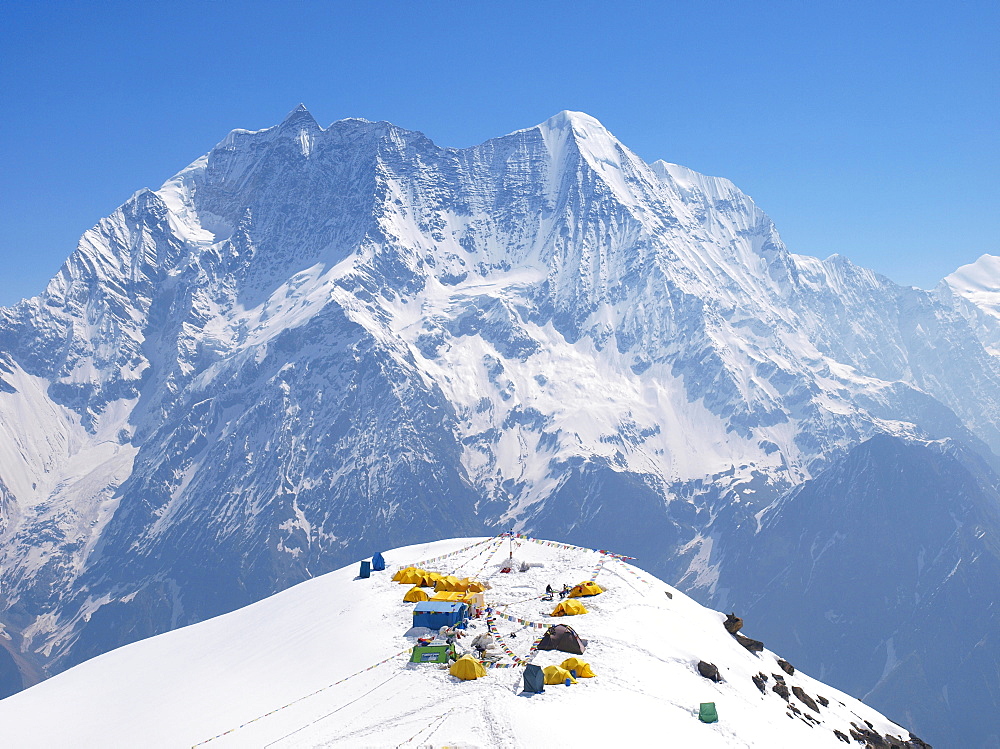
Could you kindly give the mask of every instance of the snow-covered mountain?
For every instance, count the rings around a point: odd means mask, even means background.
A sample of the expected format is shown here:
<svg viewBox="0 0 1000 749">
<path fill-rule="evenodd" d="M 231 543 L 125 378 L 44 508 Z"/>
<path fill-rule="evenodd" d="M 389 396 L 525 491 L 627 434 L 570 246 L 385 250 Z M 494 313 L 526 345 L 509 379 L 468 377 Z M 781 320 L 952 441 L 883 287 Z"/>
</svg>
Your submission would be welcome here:
<svg viewBox="0 0 1000 749">
<path fill-rule="evenodd" d="M 547 747 L 649 746 L 669 737 L 670 745 L 709 747 L 836 747 L 877 736 L 888 746 L 922 749 L 926 745 L 870 707 L 782 662 L 769 650 L 749 652 L 723 628 L 724 615 L 706 609 L 673 588 L 622 561 L 577 548 L 519 541 L 513 556 L 530 569 L 505 575 L 499 569 L 509 553 L 507 540 L 479 538 L 444 541 L 386 552 L 390 566 L 452 553 L 432 566 L 444 573 L 474 574 L 491 584 L 486 603 L 496 607 L 497 663 L 514 665 L 510 653 L 544 667 L 572 656 L 558 651 L 528 652 L 544 630 L 526 627 L 514 619 L 545 624 L 569 623 L 588 643 L 582 656 L 595 675 L 570 684 L 548 685 L 541 694 L 521 695 L 523 667 L 489 669 L 482 678 L 464 682 L 450 675 L 445 665 L 408 663 L 408 650 L 427 629 L 412 628 L 412 606 L 401 599 L 410 586 L 391 582 L 389 570 L 358 580 L 356 564 L 311 580 L 238 611 L 118 649 L 80 665 L 0 703 L 5 742 L 24 749 L 56 747 L 249 747 L 404 746 Z M 583 600 L 588 613 L 562 619 L 549 616 L 555 603 L 540 601 L 546 585 L 572 584 L 594 576 L 605 592 Z M 697 718 L 701 702 L 715 702 L 719 722 L 707 724 Z M 482 619 L 472 621 L 467 638 L 457 641 L 460 652 L 487 627 Z M 697 671 L 700 661 L 717 667 L 720 681 L 708 680 Z"/>
<path fill-rule="evenodd" d="M 986 314 L 952 282 L 930 292 L 901 287 L 838 256 L 822 261 L 788 252 L 767 216 L 730 182 L 665 162 L 645 163 L 587 114 L 564 112 L 535 127 L 456 151 L 388 123 L 343 120 L 323 129 L 302 106 L 272 129 L 236 132 L 155 191 L 141 190 L 89 232 L 42 294 L 0 312 L 0 618 L 7 657 L 0 659 L 0 683 L 14 689 L 128 642 L 233 610 L 379 548 L 507 527 L 632 554 L 709 603 L 725 600 L 726 580 L 788 507 L 792 493 L 872 437 L 886 434 L 910 444 L 954 444 L 983 461 L 979 487 L 989 495 L 1000 450 L 1000 365 Z M 981 637 L 983 598 L 970 594 L 956 603 Z M 990 524 L 965 553 L 985 554 L 1000 528 Z M 931 692 L 951 679 L 945 665 L 926 677 Z M 980 725 L 966 728 L 967 747 L 980 740 Z M 850 571 L 831 569 L 820 589 Z M 941 623 L 956 611 L 930 606 Z"/>
</svg>

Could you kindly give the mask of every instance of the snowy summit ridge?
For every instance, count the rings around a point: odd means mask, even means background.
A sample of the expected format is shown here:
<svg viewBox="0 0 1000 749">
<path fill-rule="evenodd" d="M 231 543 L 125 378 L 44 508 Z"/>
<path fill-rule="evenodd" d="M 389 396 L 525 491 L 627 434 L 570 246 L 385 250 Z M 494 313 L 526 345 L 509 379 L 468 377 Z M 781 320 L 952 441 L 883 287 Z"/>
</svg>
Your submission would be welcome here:
<svg viewBox="0 0 1000 749">
<path fill-rule="evenodd" d="M 595 676 L 549 686 L 528 698 L 521 690 L 524 667 L 490 669 L 476 681 L 459 681 L 442 665 L 408 663 L 410 647 L 430 630 L 411 627 L 413 605 L 401 599 L 410 586 L 393 583 L 391 569 L 358 580 L 354 563 L 233 613 L 121 648 L 0 703 L 6 739 L 23 748 L 56 746 L 245 747 L 397 746 L 403 744 L 493 747 L 647 745 L 659 735 L 678 745 L 709 747 L 837 747 L 856 738 L 895 738 L 897 748 L 925 749 L 927 745 L 864 704 L 803 674 L 768 650 L 749 652 L 723 628 L 724 617 L 628 564 L 582 548 L 518 540 L 514 558 L 531 568 L 524 572 L 501 573 L 510 543 L 501 538 L 448 540 L 385 552 L 391 566 L 449 554 L 433 566 L 444 574 L 473 575 L 489 584 L 486 605 L 496 607 L 490 661 L 513 665 L 511 654 L 540 666 L 557 665 L 573 654 L 557 651 L 532 651 L 532 641 L 545 632 L 519 623 L 568 624 L 589 641 L 581 657 Z M 556 603 L 542 600 L 546 584 L 573 583 L 594 576 L 603 592 L 581 600 L 587 613 L 560 618 L 550 617 Z M 485 618 L 474 619 L 456 648 L 471 653 L 470 641 L 488 631 Z M 719 722 L 707 724 L 697 718 L 701 701 L 715 704 Z M 711 662 L 718 682 L 698 673 Z"/>
<path fill-rule="evenodd" d="M 766 597 L 768 581 L 744 579 L 744 558 L 797 504 L 830 471 L 850 487 L 873 438 L 889 437 L 871 471 L 888 477 L 916 451 L 968 478 L 954 517 L 968 518 L 958 534 L 904 547 L 906 569 L 920 570 L 872 632 L 850 627 L 841 664 L 863 664 L 888 648 L 908 622 L 926 619 L 930 642 L 949 617 L 933 590 L 959 580 L 919 560 L 948 559 L 987 577 L 997 558 L 978 531 L 1000 527 L 993 508 L 1000 441 L 1000 371 L 997 320 L 946 283 L 933 291 L 905 288 L 839 257 L 823 261 L 789 252 L 766 213 L 730 182 L 660 161 L 648 165 L 587 114 L 564 112 L 537 126 L 462 149 L 448 149 L 390 123 L 350 119 L 321 128 L 303 106 L 278 125 L 259 131 L 237 130 L 155 191 L 141 190 L 87 233 L 42 294 L 0 312 L 0 622 L 11 639 L 0 641 L 0 684 L 7 693 L 126 642 L 229 611 L 339 566 L 369 549 L 511 528 L 639 556 L 656 572 L 720 608 L 733 597 Z M 956 704 L 983 705 L 949 664 L 926 661 L 925 714 L 955 716 Z M 803 518 L 817 533 L 782 569 L 816 566 L 815 549 L 850 558 L 850 543 L 821 510 L 844 499 L 825 495 Z M 865 675 L 858 665 L 858 692 L 914 682 L 912 672 Z M 969 589 L 955 595 L 971 621 L 994 622 Z M 877 515 L 872 533 L 894 533 L 889 517 Z M 802 587 L 832 583 L 805 575 Z"/>
</svg>

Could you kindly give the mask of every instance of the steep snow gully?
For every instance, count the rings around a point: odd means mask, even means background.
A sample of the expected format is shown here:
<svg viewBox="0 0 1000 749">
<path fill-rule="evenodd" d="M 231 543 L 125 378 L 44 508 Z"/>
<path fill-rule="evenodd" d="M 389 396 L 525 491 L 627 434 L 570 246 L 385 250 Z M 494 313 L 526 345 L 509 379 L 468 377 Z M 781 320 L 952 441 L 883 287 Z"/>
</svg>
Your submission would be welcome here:
<svg viewBox="0 0 1000 749">
<path fill-rule="evenodd" d="M 646 164 L 589 115 L 571 112 L 470 148 L 452 150 L 390 123 L 347 118 L 324 128 L 301 106 L 271 129 L 235 131 L 156 190 L 141 189 L 87 233 L 42 294 L 0 311 L 0 692 L 6 695 L 123 645 L 235 610 L 382 548 L 511 529 L 591 547 L 620 549 L 706 605 L 746 610 L 776 649 L 893 715 L 935 744 L 985 748 L 999 743 L 997 680 L 1000 613 L 983 591 L 999 575 L 1000 319 L 995 311 L 1000 261 L 984 257 L 928 291 L 900 286 L 837 255 L 823 261 L 789 252 L 766 213 L 730 182 L 662 161 Z"/>
</svg>

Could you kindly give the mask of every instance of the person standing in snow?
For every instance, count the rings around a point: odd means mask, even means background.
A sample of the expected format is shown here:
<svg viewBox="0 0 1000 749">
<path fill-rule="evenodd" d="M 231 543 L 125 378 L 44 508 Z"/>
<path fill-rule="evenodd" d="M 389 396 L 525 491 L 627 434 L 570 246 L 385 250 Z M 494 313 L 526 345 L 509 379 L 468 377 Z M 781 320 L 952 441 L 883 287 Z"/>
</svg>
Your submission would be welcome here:
<svg viewBox="0 0 1000 749">
<path fill-rule="evenodd" d="M 487 650 L 493 646 L 494 642 L 493 637 L 487 633 L 482 633 L 475 638 L 472 642 L 472 646 L 476 653 L 478 658 L 482 660 Z"/>
</svg>

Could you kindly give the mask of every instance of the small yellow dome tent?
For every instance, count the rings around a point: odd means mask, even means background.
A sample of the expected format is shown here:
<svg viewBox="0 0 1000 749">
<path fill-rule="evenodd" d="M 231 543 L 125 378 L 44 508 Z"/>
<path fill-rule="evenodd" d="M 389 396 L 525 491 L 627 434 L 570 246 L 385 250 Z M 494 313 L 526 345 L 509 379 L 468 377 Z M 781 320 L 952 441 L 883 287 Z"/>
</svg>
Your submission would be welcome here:
<svg viewBox="0 0 1000 749">
<path fill-rule="evenodd" d="M 410 570 L 413 568 L 408 567 L 406 568 L 402 568 L 396 571 L 391 578 L 393 582 L 400 582 L 401 577 Z"/>
<path fill-rule="evenodd" d="M 420 585 L 423 587 L 435 587 L 436 583 L 443 577 L 442 573 L 429 571 L 421 571 L 422 573 Z"/>
<path fill-rule="evenodd" d="M 429 595 L 418 586 L 413 586 L 405 595 L 403 601 L 406 602 L 420 602 L 429 600 Z"/>
<path fill-rule="evenodd" d="M 398 580 L 396 580 L 399 584 L 416 585 L 420 585 L 423 579 L 423 571 L 415 568 L 407 568 L 400 571 Z"/>
<path fill-rule="evenodd" d="M 559 602 L 550 616 L 560 616 L 585 614 L 589 611 L 577 600 L 569 599 Z"/>
<path fill-rule="evenodd" d="M 458 579 L 453 576 L 443 576 L 436 580 L 435 591 L 439 592 L 443 591 L 448 592 L 459 592 L 458 583 Z"/>
<path fill-rule="evenodd" d="M 603 593 L 603 591 L 594 581 L 584 581 L 573 587 L 568 596 L 571 598 L 591 596 Z"/>
<path fill-rule="evenodd" d="M 590 678 L 596 676 L 592 670 L 588 662 L 582 660 L 576 657 L 572 657 L 565 660 L 560 666 L 568 671 L 575 671 L 577 678 Z"/>
<path fill-rule="evenodd" d="M 467 588 L 467 592 L 478 593 L 483 593 L 487 588 L 486 584 L 482 582 L 478 581 L 470 581 L 470 582 Z"/>
<path fill-rule="evenodd" d="M 554 665 L 550 665 L 543 668 L 544 676 L 544 681 L 546 685 L 553 685 L 564 684 L 567 678 L 572 684 L 577 682 L 568 671 L 560 666 Z"/>
<path fill-rule="evenodd" d="M 449 670 L 450 674 L 462 680 L 472 680 L 486 676 L 486 670 L 481 663 L 470 655 L 466 655 L 454 662 Z"/>
</svg>

